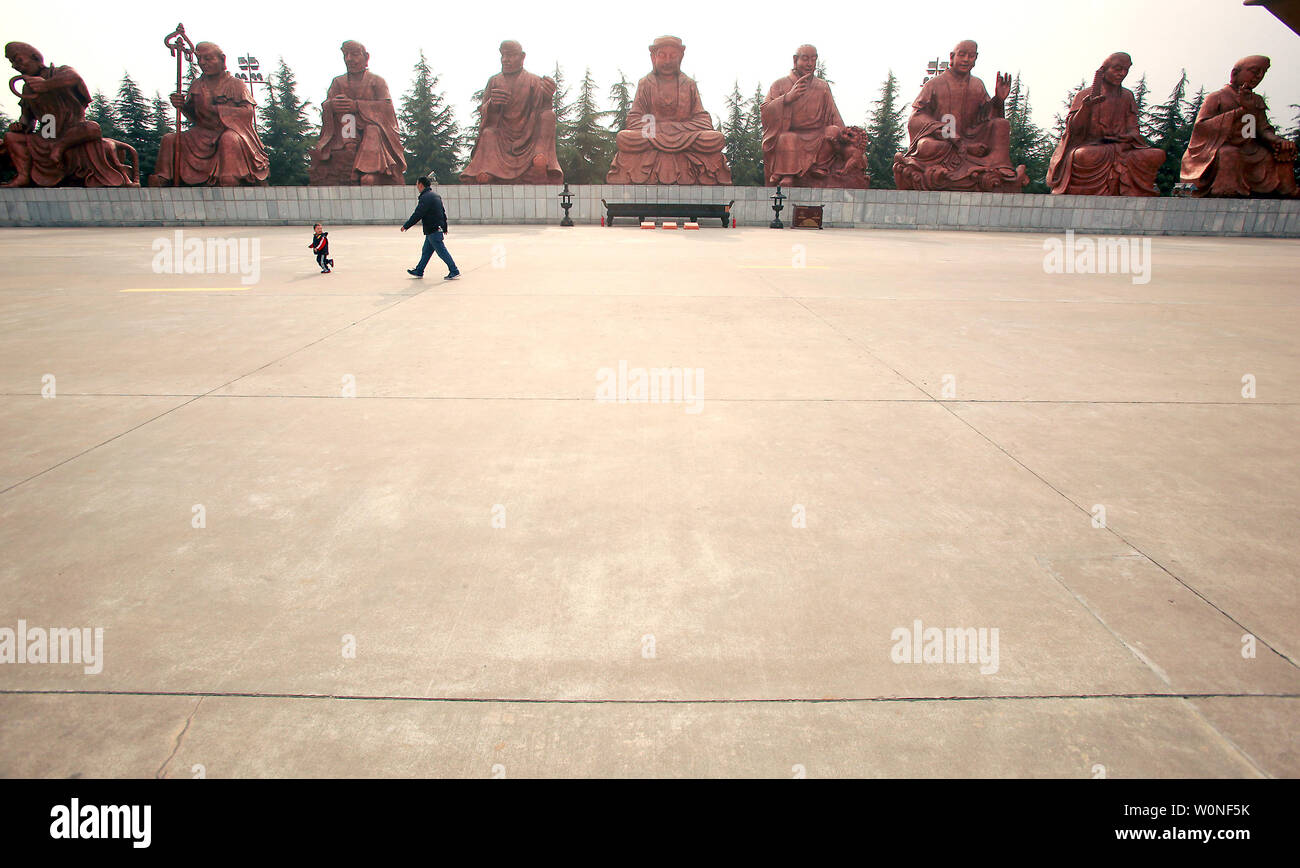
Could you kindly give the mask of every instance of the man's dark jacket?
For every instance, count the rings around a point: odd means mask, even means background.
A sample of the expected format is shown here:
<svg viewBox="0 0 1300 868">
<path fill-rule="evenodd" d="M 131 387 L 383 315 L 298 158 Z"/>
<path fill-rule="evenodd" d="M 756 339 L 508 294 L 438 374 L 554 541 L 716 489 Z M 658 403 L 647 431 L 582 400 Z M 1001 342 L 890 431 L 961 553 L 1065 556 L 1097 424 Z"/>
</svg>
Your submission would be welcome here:
<svg viewBox="0 0 1300 868">
<path fill-rule="evenodd" d="M 417 222 L 422 222 L 423 232 L 426 236 L 440 230 L 444 233 L 448 232 L 447 216 L 441 198 L 431 189 L 425 189 L 419 196 L 417 205 L 411 216 L 404 225 L 404 229 L 409 229 Z"/>
</svg>

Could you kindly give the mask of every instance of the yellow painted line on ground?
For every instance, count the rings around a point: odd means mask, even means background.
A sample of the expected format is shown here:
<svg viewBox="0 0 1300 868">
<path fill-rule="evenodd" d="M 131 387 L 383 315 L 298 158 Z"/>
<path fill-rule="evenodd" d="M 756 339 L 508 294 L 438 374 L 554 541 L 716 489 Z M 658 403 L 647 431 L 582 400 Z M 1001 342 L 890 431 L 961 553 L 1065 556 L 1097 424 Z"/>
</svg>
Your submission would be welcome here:
<svg viewBox="0 0 1300 868">
<path fill-rule="evenodd" d="M 206 287 L 164 288 L 129 288 L 120 290 L 120 292 L 233 292 L 249 290 L 253 288 L 249 286 L 242 286 L 240 287 L 212 288 Z"/>
</svg>

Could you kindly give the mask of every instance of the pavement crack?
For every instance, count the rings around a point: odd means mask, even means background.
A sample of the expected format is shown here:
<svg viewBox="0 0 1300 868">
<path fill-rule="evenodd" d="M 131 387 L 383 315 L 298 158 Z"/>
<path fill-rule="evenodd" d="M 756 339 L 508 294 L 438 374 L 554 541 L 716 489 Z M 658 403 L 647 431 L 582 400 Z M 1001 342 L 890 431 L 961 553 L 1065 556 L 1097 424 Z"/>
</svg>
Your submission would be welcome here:
<svg viewBox="0 0 1300 868">
<path fill-rule="evenodd" d="M 177 736 L 172 751 L 159 768 L 155 775 L 155 779 L 164 779 L 166 775 L 166 770 L 178 752 L 185 736 L 206 695 L 200 695 L 193 709 L 187 718 L 183 728 Z"/>
<path fill-rule="evenodd" d="M 1202 691 L 1139 692 L 1063 694 L 968 694 L 911 696 L 803 697 L 669 698 L 563 698 L 432 696 L 390 694 L 277 693 L 242 691 L 81 690 L 73 689 L 0 689 L 0 695 L 125 696 L 148 696 L 257 699 L 326 700 L 342 701 L 547 705 L 742 705 L 962 702 L 1007 701 L 1068 701 L 1202 699 L 1300 699 L 1300 693 L 1257 693 Z"/>
</svg>

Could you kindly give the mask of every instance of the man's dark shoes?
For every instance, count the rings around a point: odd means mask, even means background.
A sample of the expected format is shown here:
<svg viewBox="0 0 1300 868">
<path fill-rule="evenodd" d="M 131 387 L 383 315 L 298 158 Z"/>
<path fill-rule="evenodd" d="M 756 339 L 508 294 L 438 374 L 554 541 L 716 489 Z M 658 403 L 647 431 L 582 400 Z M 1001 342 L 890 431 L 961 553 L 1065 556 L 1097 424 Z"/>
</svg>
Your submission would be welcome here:
<svg viewBox="0 0 1300 868">
<path fill-rule="evenodd" d="M 460 276 L 460 272 L 456 272 L 454 273 L 450 273 L 444 277 L 444 280 L 457 280 Z"/>
<path fill-rule="evenodd" d="M 407 273 L 414 277 L 418 278 L 422 278 L 423 274 L 415 271 L 414 269 L 408 269 Z"/>
</svg>

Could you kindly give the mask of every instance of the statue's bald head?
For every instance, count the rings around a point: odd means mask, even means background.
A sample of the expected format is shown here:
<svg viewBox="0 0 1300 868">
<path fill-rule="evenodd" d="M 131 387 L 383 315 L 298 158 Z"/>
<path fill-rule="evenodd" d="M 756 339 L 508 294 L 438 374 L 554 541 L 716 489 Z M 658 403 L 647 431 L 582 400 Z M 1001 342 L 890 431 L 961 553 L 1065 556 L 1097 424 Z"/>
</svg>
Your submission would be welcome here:
<svg viewBox="0 0 1300 868">
<path fill-rule="evenodd" d="M 950 54 L 949 70 L 959 76 L 964 76 L 969 74 L 975 65 L 978 54 L 978 44 L 973 40 L 963 40 L 956 45 Z"/>
<path fill-rule="evenodd" d="M 1233 86 L 1253 89 L 1261 82 L 1271 65 L 1271 61 L 1269 57 L 1261 55 L 1252 55 L 1240 59 L 1231 69 L 1230 82 Z"/>
<path fill-rule="evenodd" d="M 345 66 L 350 75 L 359 75 L 364 73 L 368 66 L 369 56 L 368 52 L 363 44 L 355 40 L 346 40 L 341 46 Z"/>
<path fill-rule="evenodd" d="M 1093 88 L 1098 87 L 1103 81 L 1116 88 L 1121 87 L 1133 64 L 1131 56 L 1126 52 L 1114 52 L 1106 58 L 1094 77 Z"/>
<path fill-rule="evenodd" d="M 793 59 L 794 73 L 799 76 L 807 76 L 815 73 L 817 62 L 817 48 L 810 44 L 803 44 L 797 48 Z"/>
<path fill-rule="evenodd" d="M 673 36 L 662 36 L 655 39 L 649 47 L 649 50 L 653 53 L 662 48 L 674 48 L 679 51 L 684 52 L 684 43 L 680 38 Z"/>
<path fill-rule="evenodd" d="M 11 61 L 18 59 L 31 59 L 38 63 L 43 64 L 43 55 L 33 46 L 27 43 L 18 41 L 10 41 L 5 46 L 5 57 Z"/>
<path fill-rule="evenodd" d="M 681 61 L 684 55 L 684 44 L 681 39 L 674 36 L 661 36 L 653 41 L 649 48 L 653 68 L 657 75 L 666 77 L 679 75 Z"/>
<path fill-rule="evenodd" d="M 521 43 L 515 40 L 505 40 L 500 43 L 499 52 L 503 54 L 508 53 L 523 53 L 523 49 Z"/>
<path fill-rule="evenodd" d="M 220 46 L 212 42 L 204 41 L 195 45 L 195 54 L 199 68 L 205 77 L 218 76 L 226 70 L 226 57 Z"/>
</svg>

